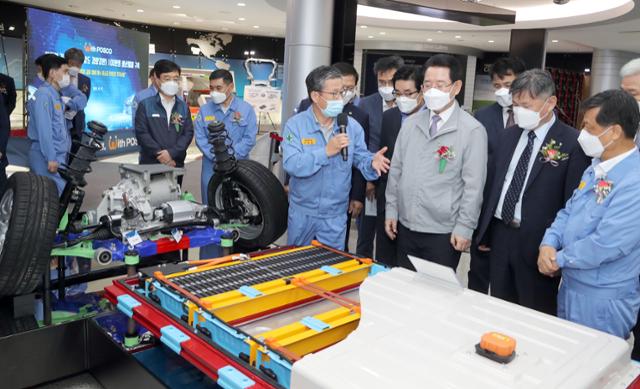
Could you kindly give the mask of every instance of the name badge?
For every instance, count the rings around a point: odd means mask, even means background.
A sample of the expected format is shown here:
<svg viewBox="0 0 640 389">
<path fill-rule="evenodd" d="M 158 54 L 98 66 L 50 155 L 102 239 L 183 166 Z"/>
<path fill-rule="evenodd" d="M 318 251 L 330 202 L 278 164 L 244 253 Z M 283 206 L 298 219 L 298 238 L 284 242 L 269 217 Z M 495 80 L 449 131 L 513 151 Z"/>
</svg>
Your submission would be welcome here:
<svg viewBox="0 0 640 389">
<path fill-rule="evenodd" d="M 586 186 L 586 182 L 585 181 L 581 181 L 578 188 L 579 190 L 583 190 Z"/>
<path fill-rule="evenodd" d="M 302 142 L 303 145 L 315 145 L 316 143 L 316 139 L 314 138 L 302 138 L 301 142 Z"/>
<path fill-rule="evenodd" d="M 209 121 L 215 121 L 215 116 L 211 115 L 207 116 L 205 116 L 204 120 L 208 122 Z"/>
<path fill-rule="evenodd" d="M 158 117 L 159 119 L 160 115 L 160 114 L 155 113 L 151 115 L 153 116 L 151 117 Z"/>
</svg>

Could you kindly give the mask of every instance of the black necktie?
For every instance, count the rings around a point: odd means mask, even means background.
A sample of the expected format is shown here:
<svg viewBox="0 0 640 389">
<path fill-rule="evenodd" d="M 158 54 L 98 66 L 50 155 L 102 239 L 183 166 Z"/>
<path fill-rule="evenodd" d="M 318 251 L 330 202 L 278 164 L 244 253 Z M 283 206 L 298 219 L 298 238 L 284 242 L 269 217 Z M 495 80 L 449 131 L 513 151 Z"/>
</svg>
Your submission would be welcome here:
<svg viewBox="0 0 640 389">
<path fill-rule="evenodd" d="M 507 120 L 505 127 L 506 128 L 508 128 L 516 125 L 515 124 L 513 109 L 511 107 L 507 109 L 507 111 L 508 115 Z"/>
<path fill-rule="evenodd" d="M 529 131 L 528 136 L 528 141 L 526 147 L 523 151 L 515 169 L 511 182 L 505 196 L 501 214 L 503 222 L 506 224 L 510 224 L 514 219 L 516 204 L 517 204 L 524 185 L 533 148 L 534 141 L 536 137 L 535 133 L 533 131 Z"/>
</svg>

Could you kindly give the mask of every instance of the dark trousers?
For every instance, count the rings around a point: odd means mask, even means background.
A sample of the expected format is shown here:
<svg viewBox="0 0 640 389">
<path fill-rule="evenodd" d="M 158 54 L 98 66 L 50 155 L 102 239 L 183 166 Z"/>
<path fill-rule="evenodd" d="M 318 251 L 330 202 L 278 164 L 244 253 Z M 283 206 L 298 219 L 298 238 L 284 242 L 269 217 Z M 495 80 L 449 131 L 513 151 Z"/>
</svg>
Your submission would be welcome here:
<svg viewBox="0 0 640 389">
<path fill-rule="evenodd" d="M 634 336 L 634 346 L 632 352 L 632 356 L 631 354 L 632 359 L 637 361 L 640 360 L 640 312 L 639 310 L 638 316 L 635 327 L 634 327 L 632 331 Z"/>
<path fill-rule="evenodd" d="M 384 212 L 381 216 L 379 212 L 376 221 L 376 260 L 390 267 L 394 267 L 398 266 L 397 253 L 397 240 L 391 240 L 385 232 L 384 223 Z"/>
<path fill-rule="evenodd" d="M 461 254 L 462 253 L 454 249 L 450 242 L 451 234 L 437 234 L 416 232 L 409 230 L 398 222 L 397 247 L 397 253 L 398 265 L 411 270 L 415 270 L 408 257 L 410 255 L 449 267 L 456 271 Z"/>
<path fill-rule="evenodd" d="M 557 316 L 557 294 L 560 277 L 549 277 L 541 274 L 537 268 L 538 244 L 531 244 L 532 237 L 521 229 L 514 228 L 507 226 L 498 219 L 494 219 L 491 226 L 490 277 L 491 295 L 545 313 Z"/>
<path fill-rule="evenodd" d="M 483 252 L 478 250 L 476 242 L 471 244 L 470 253 L 470 269 L 468 273 L 468 288 L 483 293 L 488 293 L 490 276 L 490 259 L 489 252 Z"/>
<path fill-rule="evenodd" d="M 365 213 L 364 208 L 358 219 L 358 237 L 357 241 L 356 254 L 362 257 L 370 258 L 374 258 L 373 252 L 373 248 L 376 230 L 376 217 L 372 216 L 366 216 Z"/>
</svg>

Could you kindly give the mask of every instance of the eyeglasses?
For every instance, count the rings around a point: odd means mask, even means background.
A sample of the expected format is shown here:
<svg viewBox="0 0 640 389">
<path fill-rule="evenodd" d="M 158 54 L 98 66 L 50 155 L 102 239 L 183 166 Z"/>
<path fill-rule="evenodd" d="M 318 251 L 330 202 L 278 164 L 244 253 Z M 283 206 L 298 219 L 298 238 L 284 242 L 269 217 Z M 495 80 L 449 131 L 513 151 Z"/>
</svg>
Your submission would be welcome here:
<svg viewBox="0 0 640 389">
<path fill-rule="evenodd" d="M 342 91 L 337 92 L 323 91 L 317 91 L 322 94 L 327 94 L 333 98 L 333 99 L 337 99 L 343 97 L 344 95 L 344 90 Z"/>
<path fill-rule="evenodd" d="M 447 88 L 453 84 L 453 83 L 446 84 L 445 82 L 440 82 L 433 84 L 429 82 L 425 82 L 422 84 L 423 90 L 428 90 L 432 88 L 435 88 L 439 90 L 443 90 L 446 88 Z"/>
<path fill-rule="evenodd" d="M 412 98 L 418 94 L 419 92 L 420 91 L 415 91 L 407 93 L 404 93 L 394 90 L 392 93 L 395 98 L 405 96 L 411 98 Z"/>
</svg>

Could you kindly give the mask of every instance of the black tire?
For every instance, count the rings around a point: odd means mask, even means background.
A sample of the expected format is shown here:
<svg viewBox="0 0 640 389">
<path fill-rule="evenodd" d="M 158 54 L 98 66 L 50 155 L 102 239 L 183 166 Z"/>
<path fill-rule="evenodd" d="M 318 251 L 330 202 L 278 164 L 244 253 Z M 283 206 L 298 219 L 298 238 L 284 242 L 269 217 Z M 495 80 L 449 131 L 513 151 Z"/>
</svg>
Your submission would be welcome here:
<svg viewBox="0 0 640 389">
<path fill-rule="evenodd" d="M 0 202 L 0 207 L 4 202 L 5 196 L 11 196 L 13 200 L 4 241 L 1 245 L 0 260 L 0 296 L 25 294 L 34 291 L 40 282 L 45 271 L 48 271 L 51 257 L 51 251 L 55 236 L 58 223 L 59 201 L 56 185 L 51 179 L 31 173 L 15 173 L 9 178 L 6 190 Z"/>
<path fill-rule="evenodd" d="M 283 235 L 287 228 L 288 204 L 288 199 L 283 186 L 274 174 L 260 163 L 249 160 L 239 160 L 235 171 L 226 178 L 236 182 L 258 208 L 261 215 L 261 229 L 258 233 L 255 226 L 239 229 L 240 236 L 233 247 L 237 251 L 243 251 L 247 252 L 267 247 Z M 219 187 L 221 187 L 223 180 L 214 175 L 208 185 L 208 193 L 209 205 L 221 210 L 222 206 L 219 200 L 216 205 L 216 195 L 220 201 Z"/>
</svg>

